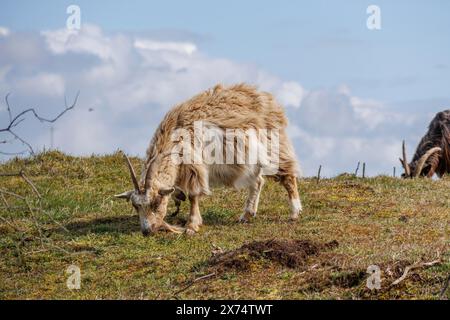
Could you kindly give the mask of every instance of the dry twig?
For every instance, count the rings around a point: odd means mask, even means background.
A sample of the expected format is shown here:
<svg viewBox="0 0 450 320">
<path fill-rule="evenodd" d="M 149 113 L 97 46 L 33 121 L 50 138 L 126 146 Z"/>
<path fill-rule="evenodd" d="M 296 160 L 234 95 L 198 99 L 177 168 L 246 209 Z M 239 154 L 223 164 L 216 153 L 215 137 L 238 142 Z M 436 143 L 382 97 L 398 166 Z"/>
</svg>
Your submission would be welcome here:
<svg viewBox="0 0 450 320">
<path fill-rule="evenodd" d="M 428 267 L 441 263 L 441 259 L 440 258 L 430 262 L 415 263 L 417 264 L 411 265 L 406 267 L 402 276 L 393 282 L 391 285 L 394 286 L 398 284 L 405 279 L 406 279 L 409 272 L 410 271 L 414 269 L 426 267 Z"/>
<path fill-rule="evenodd" d="M 188 289 L 196 283 L 203 280 L 208 279 L 212 277 L 216 276 L 216 272 L 215 272 L 208 274 L 195 279 L 186 286 L 174 293 L 174 296 L 176 296 L 182 292 L 186 291 Z"/>
<path fill-rule="evenodd" d="M 45 118 L 39 115 L 35 109 L 36 108 L 29 108 L 24 110 L 13 116 L 9 102 L 8 97 L 9 99 L 10 94 L 8 93 L 5 98 L 6 105 L 9 118 L 9 124 L 5 127 L 0 129 L 0 133 L 8 133 L 14 138 L 10 140 L 4 140 L 0 141 L 0 143 L 4 144 L 15 140 L 19 140 L 22 144 L 26 146 L 27 150 L 13 153 L 0 151 L 0 153 L 4 155 L 18 155 L 23 154 L 27 151 L 32 155 L 35 154 L 31 144 L 24 139 L 15 132 L 15 128 L 27 118 L 24 117 L 28 114 L 31 114 L 37 119 L 41 122 L 52 123 L 56 122 L 60 118 L 67 112 L 75 107 L 79 96 L 79 91 L 75 97 L 74 101 L 71 106 L 67 105 L 67 101 L 65 98 L 65 109 L 59 113 L 56 117 L 52 118 Z"/>
<path fill-rule="evenodd" d="M 442 299 L 448 288 L 450 283 L 450 275 L 449 275 L 446 280 L 443 287 L 440 292 L 439 298 Z"/>
</svg>

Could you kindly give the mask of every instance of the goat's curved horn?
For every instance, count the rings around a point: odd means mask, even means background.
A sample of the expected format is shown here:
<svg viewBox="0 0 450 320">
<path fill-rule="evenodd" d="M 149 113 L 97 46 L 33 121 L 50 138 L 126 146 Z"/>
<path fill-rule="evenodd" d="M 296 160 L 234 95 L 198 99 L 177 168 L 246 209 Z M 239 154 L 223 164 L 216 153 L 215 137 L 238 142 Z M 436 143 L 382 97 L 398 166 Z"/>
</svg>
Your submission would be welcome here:
<svg viewBox="0 0 450 320">
<path fill-rule="evenodd" d="M 156 158 L 156 156 L 154 156 L 149 162 L 148 160 L 147 166 L 148 164 L 147 170 L 145 175 L 144 186 L 144 190 L 147 190 L 149 187 L 149 181 L 151 173 L 152 163 Z"/>
<path fill-rule="evenodd" d="M 443 150 L 439 147 L 435 147 L 430 149 L 419 159 L 419 160 L 417 165 L 414 177 L 418 177 L 420 175 L 423 168 L 426 162 L 430 156 L 437 152 L 439 152 Z"/>
<path fill-rule="evenodd" d="M 136 191 L 139 191 L 139 186 L 134 169 L 132 165 L 130 160 L 125 153 L 123 153 L 128 167 L 130 172 L 131 177 L 134 187 Z"/>
<path fill-rule="evenodd" d="M 405 140 L 403 140 L 402 147 L 402 153 L 403 159 L 402 163 L 405 171 L 405 175 L 408 177 L 412 176 L 411 175 L 411 172 L 409 164 L 407 161 L 406 154 L 406 147 Z"/>
<path fill-rule="evenodd" d="M 149 182 L 151 170 L 151 166 L 149 163 L 145 177 L 144 184 L 144 190 L 147 190 L 149 187 Z"/>
</svg>

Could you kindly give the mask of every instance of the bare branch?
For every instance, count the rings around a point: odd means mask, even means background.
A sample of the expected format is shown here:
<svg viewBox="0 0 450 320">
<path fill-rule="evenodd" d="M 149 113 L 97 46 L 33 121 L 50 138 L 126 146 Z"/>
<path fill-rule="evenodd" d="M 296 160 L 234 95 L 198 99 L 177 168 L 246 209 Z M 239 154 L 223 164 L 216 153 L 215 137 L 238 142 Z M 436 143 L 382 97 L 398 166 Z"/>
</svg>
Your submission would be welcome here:
<svg viewBox="0 0 450 320">
<path fill-rule="evenodd" d="M 40 200 L 41 198 L 41 196 L 35 185 L 33 183 L 25 174 L 25 173 L 22 169 L 20 172 L 4 173 L 0 173 L 0 177 L 15 177 L 13 176 L 21 177 L 26 183 L 30 185 L 36 195 L 37 195 Z"/>
<path fill-rule="evenodd" d="M 0 188 L 0 193 L 1 193 L 12 196 L 18 198 L 22 200 L 25 200 L 25 197 L 22 196 L 12 192 L 1 189 Z"/>
<path fill-rule="evenodd" d="M 449 275 L 446 280 L 443 287 L 442 287 L 439 297 L 441 300 L 444 296 L 444 295 L 448 288 L 450 283 L 450 275 Z"/>
<path fill-rule="evenodd" d="M 9 92 L 5 97 L 5 101 L 7 106 L 7 109 L 9 117 L 9 121 L 12 122 L 12 115 L 11 110 L 8 99 L 10 94 Z"/>
<path fill-rule="evenodd" d="M 56 117 L 52 118 L 46 118 L 38 114 L 35 108 L 29 108 L 18 113 L 17 115 L 13 116 L 9 102 L 10 93 L 7 94 L 5 98 L 9 119 L 9 124 L 4 128 L 0 128 L 0 133 L 8 133 L 14 137 L 14 140 L 18 140 L 27 147 L 28 151 L 33 155 L 35 154 L 33 149 L 31 145 L 12 130 L 15 128 L 27 118 L 24 117 L 28 114 L 31 114 L 37 119 L 42 122 L 50 123 L 54 123 L 66 113 L 74 108 L 78 100 L 79 94 L 80 92 L 78 91 L 72 104 L 69 106 L 65 97 L 65 109 L 59 113 Z M 0 152 L 0 154 L 7 155 L 16 155 L 23 154 L 24 151 L 15 153 Z M 1 143 L 7 143 L 9 140 L 4 140 L 0 142 Z"/>
<path fill-rule="evenodd" d="M 32 182 L 25 174 L 22 170 L 20 173 L 20 175 L 31 187 L 39 199 L 41 199 L 41 196 L 39 192 L 36 187 Z"/>
<path fill-rule="evenodd" d="M 412 265 L 406 267 L 401 277 L 394 281 L 391 285 L 394 286 L 398 284 L 406 278 L 409 272 L 410 271 L 414 269 L 420 268 L 433 266 L 442 262 L 440 258 L 439 259 L 429 262 L 425 262 L 419 263 Z"/>
<path fill-rule="evenodd" d="M 0 177 L 7 177 L 20 176 L 20 172 L 14 172 L 10 173 L 0 173 Z"/>
<path fill-rule="evenodd" d="M 190 288 L 192 286 L 196 283 L 202 280 L 208 279 L 213 277 L 217 275 L 216 274 L 215 272 L 208 274 L 197 278 L 192 281 L 187 285 L 181 289 L 175 292 L 173 295 L 173 296 L 177 297 L 176 296 Z"/>
<path fill-rule="evenodd" d="M 32 113 L 34 116 L 36 118 L 42 122 L 53 123 L 56 121 L 65 114 L 65 113 L 74 108 L 77 102 L 79 96 L 79 92 L 78 92 L 72 105 L 68 106 L 67 107 L 67 103 L 65 100 L 65 109 L 61 112 L 54 118 L 52 119 L 48 119 L 41 116 L 36 112 L 34 108 L 30 108 L 23 111 L 18 114 L 13 118 L 12 118 L 10 109 L 8 101 L 8 94 L 6 98 L 8 111 L 10 115 L 10 121 L 9 125 L 5 128 L 4 129 L 0 129 L 0 132 L 8 131 L 12 128 L 18 124 L 16 123 L 25 120 L 20 118 L 27 113 Z"/>
<path fill-rule="evenodd" d="M 0 197 L 1 195 L 2 200 L 4 203 L 7 209 L 10 209 L 10 206 L 5 197 L 2 192 L 1 194 L 0 192 Z"/>
</svg>

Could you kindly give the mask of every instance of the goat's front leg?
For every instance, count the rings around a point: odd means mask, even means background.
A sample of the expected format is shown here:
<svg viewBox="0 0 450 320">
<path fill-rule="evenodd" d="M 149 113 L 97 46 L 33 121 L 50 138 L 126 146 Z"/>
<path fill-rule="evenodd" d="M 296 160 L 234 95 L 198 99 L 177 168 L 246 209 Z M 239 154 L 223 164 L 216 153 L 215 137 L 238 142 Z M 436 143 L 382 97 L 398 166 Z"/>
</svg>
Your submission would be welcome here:
<svg viewBox="0 0 450 320">
<path fill-rule="evenodd" d="M 190 206 L 190 213 L 187 224 L 186 225 L 186 233 L 191 235 L 194 234 L 199 231 L 199 228 L 202 224 L 202 219 L 199 208 L 199 196 L 189 196 Z"/>
<path fill-rule="evenodd" d="M 251 218 L 255 217 L 257 212 L 261 190 L 264 184 L 264 179 L 260 176 L 259 175 L 255 182 L 249 189 L 249 194 L 246 203 L 244 211 L 244 213 L 240 216 L 239 221 L 242 222 L 248 222 L 252 219 Z"/>
</svg>

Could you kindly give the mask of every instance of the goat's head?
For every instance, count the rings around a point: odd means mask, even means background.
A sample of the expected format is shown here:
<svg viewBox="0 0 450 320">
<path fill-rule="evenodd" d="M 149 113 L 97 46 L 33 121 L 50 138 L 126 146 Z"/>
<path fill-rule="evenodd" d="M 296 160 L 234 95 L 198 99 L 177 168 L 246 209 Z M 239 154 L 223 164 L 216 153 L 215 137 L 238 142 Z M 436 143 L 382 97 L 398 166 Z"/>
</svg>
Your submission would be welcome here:
<svg viewBox="0 0 450 320">
<path fill-rule="evenodd" d="M 421 176 L 428 175 L 429 171 L 430 171 L 430 167 L 427 163 L 428 159 L 433 155 L 442 151 L 441 147 L 435 147 L 431 148 L 424 153 L 419 159 L 414 161 L 410 163 L 407 162 L 405 141 L 403 141 L 402 148 L 402 155 L 403 157 L 399 159 L 405 172 L 402 174 L 402 178 L 413 178 Z"/>
<path fill-rule="evenodd" d="M 171 232 L 180 233 L 184 230 L 179 227 L 173 226 L 164 221 L 168 200 L 168 196 L 174 191 L 174 187 L 158 187 L 149 184 L 150 176 L 150 166 L 147 170 L 143 186 L 139 185 L 134 169 L 128 157 L 124 153 L 124 155 L 131 177 L 133 183 L 134 189 L 114 196 L 117 198 L 124 199 L 131 202 L 133 208 L 137 211 L 140 220 L 141 230 L 144 236 L 149 235 L 161 229 L 164 229 Z"/>
</svg>

